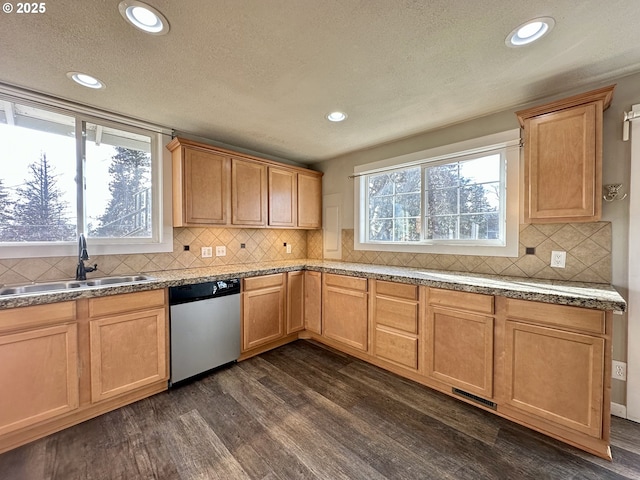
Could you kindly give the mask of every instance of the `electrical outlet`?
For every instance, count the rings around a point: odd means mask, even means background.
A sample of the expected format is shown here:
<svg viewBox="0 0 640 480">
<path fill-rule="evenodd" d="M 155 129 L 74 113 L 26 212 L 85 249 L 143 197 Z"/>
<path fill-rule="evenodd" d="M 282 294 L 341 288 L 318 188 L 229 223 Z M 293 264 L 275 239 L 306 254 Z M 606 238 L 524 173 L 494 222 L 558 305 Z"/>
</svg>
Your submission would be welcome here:
<svg viewBox="0 0 640 480">
<path fill-rule="evenodd" d="M 201 254 L 202 258 L 211 258 L 212 256 L 212 247 L 208 246 L 210 247 L 202 247 L 201 250 Z"/>
<path fill-rule="evenodd" d="M 627 365 L 625 362 L 615 361 L 615 359 L 612 363 L 612 378 L 624 381 L 626 381 L 626 376 Z"/>
<path fill-rule="evenodd" d="M 551 257 L 550 266 L 554 268 L 565 268 L 566 260 L 566 252 L 564 251 L 552 251 L 551 253 Z"/>
<path fill-rule="evenodd" d="M 222 256 L 226 256 L 226 246 L 216 246 L 216 256 L 218 257 Z"/>
<path fill-rule="evenodd" d="M 291 254 L 292 252 L 292 248 L 291 244 L 287 244 L 286 247 L 286 252 L 287 254 Z"/>
</svg>

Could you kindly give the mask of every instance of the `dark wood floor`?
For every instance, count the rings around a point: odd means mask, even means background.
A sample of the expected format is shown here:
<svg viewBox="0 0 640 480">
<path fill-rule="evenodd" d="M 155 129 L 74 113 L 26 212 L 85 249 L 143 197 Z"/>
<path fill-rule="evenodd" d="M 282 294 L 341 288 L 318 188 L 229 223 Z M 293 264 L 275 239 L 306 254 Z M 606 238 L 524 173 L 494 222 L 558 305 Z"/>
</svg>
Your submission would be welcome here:
<svg viewBox="0 0 640 480">
<path fill-rule="evenodd" d="M 607 462 L 483 411 L 352 358 L 303 340 L 218 371 L 203 379 L 96 418 L 0 456 L 0 480 L 45 479 L 286 479 L 536 479 L 640 479 L 640 425 L 613 417 L 613 463 Z"/>
</svg>

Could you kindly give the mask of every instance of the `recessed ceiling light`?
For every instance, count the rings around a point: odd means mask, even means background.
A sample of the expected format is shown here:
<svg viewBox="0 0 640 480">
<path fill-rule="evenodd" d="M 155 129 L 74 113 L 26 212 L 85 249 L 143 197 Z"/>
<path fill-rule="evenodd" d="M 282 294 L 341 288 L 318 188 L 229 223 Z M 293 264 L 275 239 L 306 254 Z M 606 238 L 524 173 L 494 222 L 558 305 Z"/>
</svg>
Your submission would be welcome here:
<svg viewBox="0 0 640 480">
<path fill-rule="evenodd" d="M 539 17 L 531 20 L 517 27 L 509 34 L 505 40 L 505 44 L 510 47 L 517 47 L 529 44 L 543 37 L 551 31 L 555 24 L 555 20 L 550 17 Z"/>
<path fill-rule="evenodd" d="M 68 72 L 67 77 L 79 84 L 85 87 L 95 89 L 105 89 L 105 84 L 96 78 L 90 75 L 78 72 Z"/>
<path fill-rule="evenodd" d="M 325 117 L 330 121 L 333 122 L 339 122 L 344 121 L 347 117 L 348 116 L 344 113 L 339 111 L 335 111 L 330 113 Z"/>
<path fill-rule="evenodd" d="M 169 24 L 166 18 L 156 9 L 142 2 L 134 0 L 125 0 L 120 2 L 118 7 L 121 15 L 131 24 L 137 28 L 147 33 L 154 35 L 162 35 L 168 33 L 169 29 Z"/>
</svg>

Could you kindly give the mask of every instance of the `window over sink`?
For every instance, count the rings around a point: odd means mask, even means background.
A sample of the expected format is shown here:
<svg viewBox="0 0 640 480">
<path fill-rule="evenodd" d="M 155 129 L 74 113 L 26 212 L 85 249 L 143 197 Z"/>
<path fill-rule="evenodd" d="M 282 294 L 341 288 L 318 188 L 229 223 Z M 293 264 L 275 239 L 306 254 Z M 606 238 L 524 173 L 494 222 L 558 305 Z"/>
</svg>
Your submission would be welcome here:
<svg viewBox="0 0 640 480">
<path fill-rule="evenodd" d="M 506 132 L 361 166 L 355 167 L 355 249 L 424 253 L 437 253 L 500 256 L 518 256 L 519 199 L 519 129 Z"/>
<path fill-rule="evenodd" d="M 164 160 L 164 147 L 170 138 L 160 127 L 134 125 L 126 119 L 58 101 L 48 103 L 33 93 L 24 98 L 0 87 L 0 140 L 4 147 L 0 160 L 4 166 L 0 171 L 0 258 L 11 258 L 77 255 L 76 239 L 81 232 L 88 238 L 92 254 L 161 252 L 172 250 L 171 220 L 164 202 L 170 205 L 170 159 Z"/>
</svg>

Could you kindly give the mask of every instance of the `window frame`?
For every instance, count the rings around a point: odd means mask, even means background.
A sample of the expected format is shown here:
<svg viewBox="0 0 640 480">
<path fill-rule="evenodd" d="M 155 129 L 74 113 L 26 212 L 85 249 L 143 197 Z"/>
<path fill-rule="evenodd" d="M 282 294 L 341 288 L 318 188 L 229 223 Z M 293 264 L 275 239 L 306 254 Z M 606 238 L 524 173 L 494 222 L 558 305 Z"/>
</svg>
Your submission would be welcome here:
<svg viewBox="0 0 640 480">
<path fill-rule="evenodd" d="M 518 239 L 520 219 L 520 163 L 520 130 L 516 129 L 482 137 L 354 167 L 354 250 L 420 253 L 517 257 L 519 249 Z M 424 184 L 426 167 L 458 162 L 489 155 L 496 152 L 501 152 L 501 186 L 504 175 L 504 193 L 500 199 L 504 220 L 500 220 L 504 230 L 504 240 L 484 240 L 448 239 L 424 240 L 427 225 L 425 208 L 427 191 Z M 369 232 L 368 195 L 367 179 L 369 175 L 408 168 L 421 166 L 421 240 L 409 242 L 377 241 L 368 239 Z"/>
<path fill-rule="evenodd" d="M 86 123 L 92 123 L 150 137 L 151 166 L 152 236 L 144 238 L 102 238 L 86 237 L 91 256 L 117 254 L 156 253 L 173 251 L 171 163 L 171 156 L 165 147 L 171 140 L 171 130 L 84 106 L 0 85 L 0 101 L 16 103 L 75 117 L 76 159 L 76 173 L 84 182 L 76 182 L 76 199 L 77 235 L 86 231 L 84 185 L 86 181 L 84 168 L 85 160 L 83 130 Z M 77 240 L 54 242 L 0 242 L 0 259 L 20 258 L 78 256 Z"/>
</svg>

